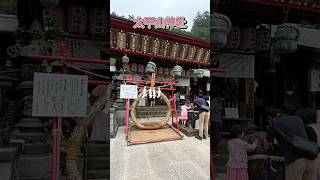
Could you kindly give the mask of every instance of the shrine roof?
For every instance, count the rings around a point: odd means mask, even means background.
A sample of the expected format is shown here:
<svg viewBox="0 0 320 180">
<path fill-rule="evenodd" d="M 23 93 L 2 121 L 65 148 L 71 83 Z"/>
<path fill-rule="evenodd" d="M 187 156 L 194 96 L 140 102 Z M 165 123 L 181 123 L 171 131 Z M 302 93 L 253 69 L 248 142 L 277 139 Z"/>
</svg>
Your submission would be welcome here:
<svg viewBox="0 0 320 180">
<path fill-rule="evenodd" d="M 210 46 L 209 42 L 197 39 L 193 37 L 186 36 L 170 32 L 169 30 L 165 30 L 145 29 L 135 29 L 133 28 L 134 22 L 124 18 L 111 16 L 113 17 L 110 17 L 110 27 L 113 28 L 124 30 L 141 34 L 148 35 L 161 38 L 164 39 L 173 41 L 187 44 L 208 49 L 210 48 Z"/>
</svg>

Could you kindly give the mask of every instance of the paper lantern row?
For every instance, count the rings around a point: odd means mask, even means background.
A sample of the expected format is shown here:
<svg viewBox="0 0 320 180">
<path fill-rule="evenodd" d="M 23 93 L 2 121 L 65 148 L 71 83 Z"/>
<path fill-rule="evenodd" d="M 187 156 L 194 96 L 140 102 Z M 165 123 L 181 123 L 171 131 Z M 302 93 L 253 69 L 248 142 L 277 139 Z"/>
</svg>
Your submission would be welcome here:
<svg viewBox="0 0 320 180">
<path fill-rule="evenodd" d="M 71 33 L 77 33 L 81 34 L 87 31 L 93 35 L 100 35 L 105 36 L 107 31 L 107 24 L 108 20 L 107 17 L 107 13 L 105 9 L 94 9 L 88 10 L 87 8 L 80 6 L 70 6 L 65 9 L 62 7 L 58 7 L 54 9 L 44 9 L 43 11 L 44 27 L 47 27 L 56 24 L 61 30 L 66 31 L 66 29 Z M 67 26 L 65 26 L 65 22 L 67 22 Z"/>
<path fill-rule="evenodd" d="M 194 61 L 208 63 L 210 58 L 210 50 L 202 48 L 180 43 L 158 38 L 156 37 L 148 36 L 130 32 L 128 32 L 121 30 L 111 29 L 110 34 L 110 46 L 113 48 L 117 48 L 121 50 L 128 50 L 145 53 L 149 53 L 169 58 L 180 59 L 188 59 Z"/>
</svg>

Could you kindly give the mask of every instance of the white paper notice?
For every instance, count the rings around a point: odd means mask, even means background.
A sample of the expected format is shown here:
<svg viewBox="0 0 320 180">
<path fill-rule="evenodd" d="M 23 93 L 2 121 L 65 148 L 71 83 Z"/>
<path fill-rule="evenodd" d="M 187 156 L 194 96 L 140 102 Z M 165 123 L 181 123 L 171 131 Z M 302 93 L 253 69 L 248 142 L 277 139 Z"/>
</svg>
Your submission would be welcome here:
<svg viewBox="0 0 320 180">
<path fill-rule="evenodd" d="M 87 114 L 87 98 L 88 76 L 78 75 L 57 74 L 43 73 L 35 73 L 34 76 L 33 99 L 32 114 L 33 116 L 44 117 L 85 117 Z"/>
<path fill-rule="evenodd" d="M 136 99 L 138 95 L 138 87 L 135 85 L 125 85 L 123 83 L 120 87 L 120 98 L 123 99 Z"/>
</svg>

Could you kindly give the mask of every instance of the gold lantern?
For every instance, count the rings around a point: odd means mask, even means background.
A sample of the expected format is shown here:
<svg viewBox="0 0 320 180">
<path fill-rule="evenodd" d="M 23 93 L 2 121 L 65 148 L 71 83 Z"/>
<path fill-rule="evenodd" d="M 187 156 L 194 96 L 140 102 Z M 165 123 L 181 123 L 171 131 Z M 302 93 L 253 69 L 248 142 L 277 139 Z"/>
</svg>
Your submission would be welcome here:
<svg viewBox="0 0 320 180">
<path fill-rule="evenodd" d="M 203 48 L 199 48 L 201 49 L 198 49 L 196 59 L 196 61 L 201 61 L 203 54 Z"/>
<path fill-rule="evenodd" d="M 171 54 L 171 58 L 176 58 L 177 56 L 178 48 L 179 44 L 178 43 L 174 43 L 173 46 Z"/>
<path fill-rule="evenodd" d="M 142 36 L 142 41 L 141 39 L 142 42 L 141 47 L 141 51 L 145 53 L 148 53 L 149 47 L 149 37 L 147 36 Z"/>
<path fill-rule="evenodd" d="M 210 59 L 210 50 L 206 50 L 204 58 L 204 63 L 209 63 Z"/>
<path fill-rule="evenodd" d="M 182 48 L 181 56 L 180 57 L 181 59 L 185 59 L 186 57 L 187 51 L 188 49 L 188 45 L 184 44 Z"/>
<path fill-rule="evenodd" d="M 121 49 L 122 50 L 126 49 L 126 34 L 122 29 L 121 31 L 117 33 L 117 48 Z"/>
<path fill-rule="evenodd" d="M 159 54 L 160 46 L 160 42 L 158 38 L 155 38 L 153 42 L 153 46 L 152 53 L 155 55 Z"/>
<path fill-rule="evenodd" d="M 137 51 L 138 50 L 138 46 L 139 42 L 138 41 L 139 37 L 140 36 L 135 33 L 130 33 L 130 38 L 129 49 L 133 51 Z"/>
<path fill-rule="evenodd" d="M 194 59 L 196 48 L 193 46 L 189 48 L 188 57 L 188 59 L 193 60 L 194 60 Z"/>
</svg>

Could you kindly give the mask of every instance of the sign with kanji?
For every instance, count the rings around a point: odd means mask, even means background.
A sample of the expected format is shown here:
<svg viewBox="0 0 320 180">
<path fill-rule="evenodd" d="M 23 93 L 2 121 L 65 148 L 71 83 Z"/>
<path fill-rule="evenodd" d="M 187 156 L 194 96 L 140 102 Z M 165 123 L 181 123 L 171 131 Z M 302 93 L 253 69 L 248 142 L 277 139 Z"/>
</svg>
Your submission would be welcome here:
<svg viewBox="0 0 320 180">
<path fill-rule="evenodd" d="M 138 87 L 135 85 L 125 85 L 123 83 L 120 87 L 120 98 L 123 99 L 136 99 L 138 95 Z"/>
<path fill-rule="evenodd" d="M 157 18 L 153 17 L 143 17 L 145 18 L 137 17 L 138 18 L 134 20 L 135 23 L 133 27 L 135 29 L 139 28 L 140 29 L 146 29 L 144 28 L 151 29 L 152 27 L 152 26 L 156 29 L 186 29 L 187 27 L 187 22 L 185 18 L 186 17 L 176 17 L 176 18 L 171 16 L 170 18 L 169 16 L 165 18 L 164 19 L 160 17 Z"/>
<path fill-rule="evenodd" d="M 34 76 L 33 97 L 32 112 L 32 116 L 41 117 L 83 117 L 87 116 L 87 102 L 88 98 L 87 94 L 88 80 L 88 76 L 78 75 L 57 74 L 43 73 L 35 73 Z"/>
</svg>

